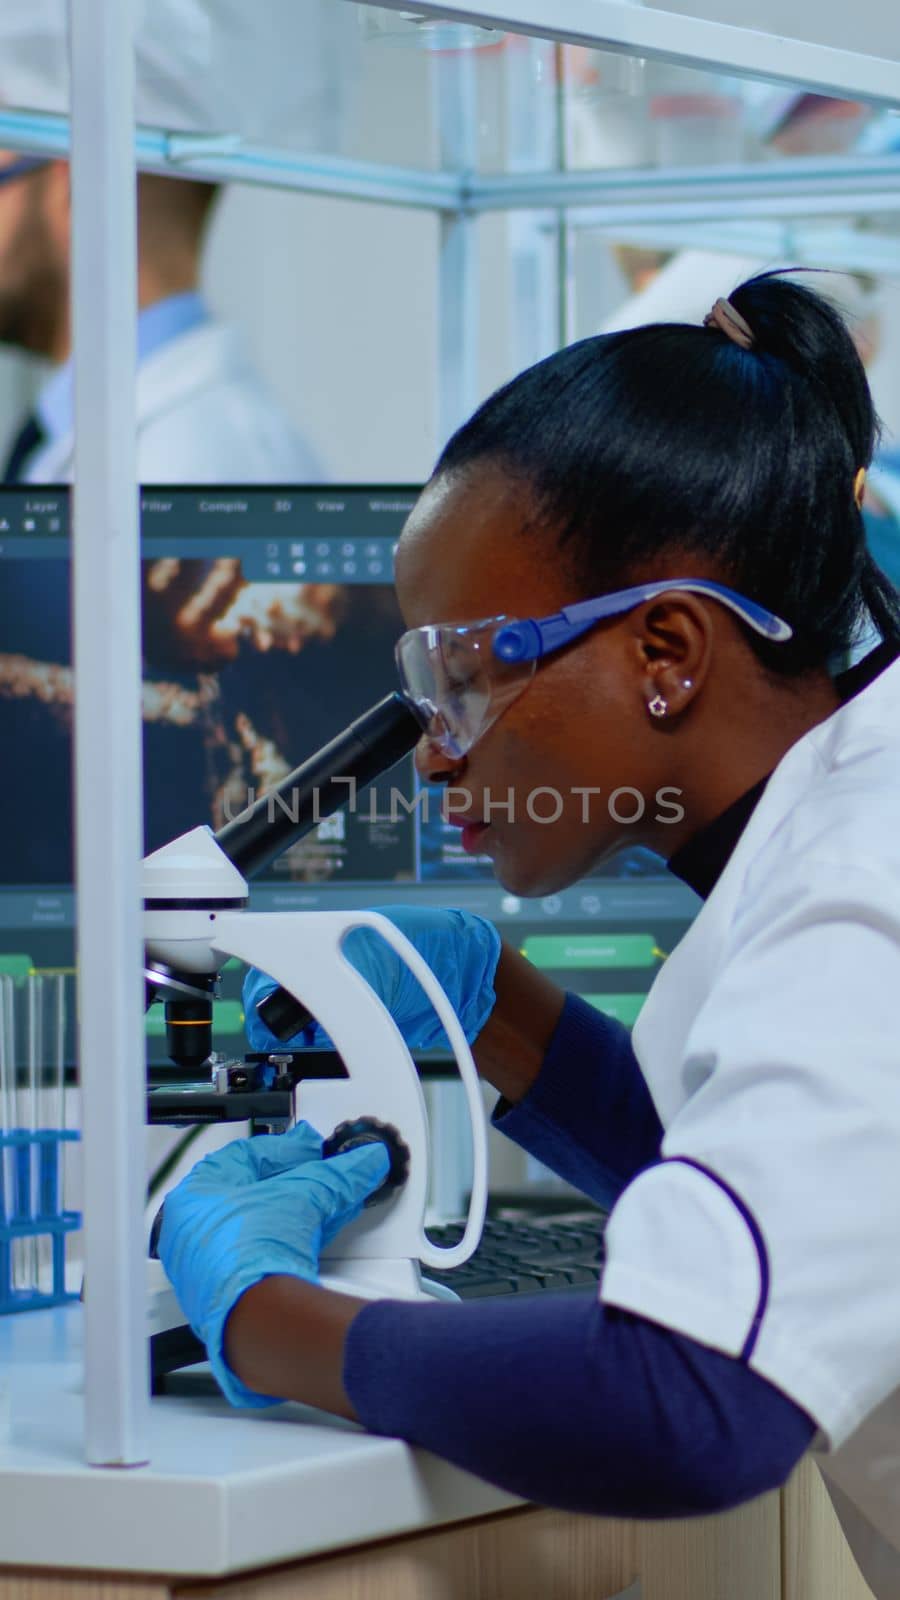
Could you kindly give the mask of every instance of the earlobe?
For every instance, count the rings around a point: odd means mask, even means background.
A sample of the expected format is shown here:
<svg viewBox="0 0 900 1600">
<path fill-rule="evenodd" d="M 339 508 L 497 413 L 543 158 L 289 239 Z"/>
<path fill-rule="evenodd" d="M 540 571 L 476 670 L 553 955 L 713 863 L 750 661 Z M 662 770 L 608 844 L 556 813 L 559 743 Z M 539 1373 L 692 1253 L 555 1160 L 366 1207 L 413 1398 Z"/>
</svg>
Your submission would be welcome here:
<svg viewBox="0 0 900 1600">
<path fill-rule="evenodd" d="M 682 713 L 687 707 L 692 697 L 691 691 L 695 688 L 693 678 L 686 677 L 677 681 L 666 696 L 655 682 L 651 686 L 655 691 L 652 696 L 646 700 L 647 710 L 651 717 L 658 720 Z"/>
<path fill-rule="evenodd" d="M 686 593 L 654 600 L 634 618 L 635 639 L 640 661 L 641 693 L 647 713 L 659 724 L 671 724 L 686 711 L 705 675 L 712 634 L 711 620 L 706 604 L 701 598 Z"/>
</svg>

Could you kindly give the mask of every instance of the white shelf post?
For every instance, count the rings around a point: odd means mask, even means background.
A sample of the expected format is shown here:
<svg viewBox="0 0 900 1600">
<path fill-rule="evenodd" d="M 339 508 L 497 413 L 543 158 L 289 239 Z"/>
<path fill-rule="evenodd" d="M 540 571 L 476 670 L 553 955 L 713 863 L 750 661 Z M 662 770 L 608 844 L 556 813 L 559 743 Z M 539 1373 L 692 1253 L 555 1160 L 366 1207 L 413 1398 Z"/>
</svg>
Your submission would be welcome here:
<svg viewBox="0 0 900 1600">
<path fill-rule="evenodd" d="M 69 0 L 72 101 L 72 298 L 75 363 L 75 470 L 72 540 L 75 701 L 76 862 L 79 986 L 79 1057 L 82 1091 L 85 1224 L 85 1455 L 93 1465 L 133 1466 L 147 1460 L 148 1364 L 144 1304 L 144 1063 L 140 864 L 142 845 L 140 595 L 135 388 L 136 360 L 136 212 L 134 146 L 134 65 L 132 0 Z"/>
<path fill-rule="evenodd" d="M 454 431 L 468 418 L 481 396 L 478 375 L 480 299 L 478 243 L 478 219 L 462 209 L 442 211 L 439 274 L 439 449 L 443 448 Z M 435 103 L 442 168 L 469 175 L 477 171 L 478 145 L 478 105 L 475 51 L 464 48 L 458 51 L 434 53 L 433 59 Z"/>
</svg>

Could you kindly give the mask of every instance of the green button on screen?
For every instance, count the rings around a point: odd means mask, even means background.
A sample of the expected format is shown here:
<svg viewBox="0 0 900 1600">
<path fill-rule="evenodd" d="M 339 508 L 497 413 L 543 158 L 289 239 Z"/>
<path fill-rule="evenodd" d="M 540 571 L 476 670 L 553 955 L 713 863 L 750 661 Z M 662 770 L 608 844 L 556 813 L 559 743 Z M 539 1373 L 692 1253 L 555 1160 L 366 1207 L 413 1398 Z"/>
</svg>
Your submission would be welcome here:
<svg viewBox="0 0 900 1600">
<path fill-rule="evenodd" d="M 600 934 L 574 935 L 537 935 L 526 938 L 523 947 L 523 954 L 538 967 L 549 969 L 599 969 L 653 967 L 658 961 L 656 941 L 651 934 Z"/>
<path fill-rule="evenodd" d="M 10 953 L 0 956 L 0 975 L 11 976 L 17 985 L 24 983 L 34 968 L 31 956 L 24 953 Z"/>
</svg>

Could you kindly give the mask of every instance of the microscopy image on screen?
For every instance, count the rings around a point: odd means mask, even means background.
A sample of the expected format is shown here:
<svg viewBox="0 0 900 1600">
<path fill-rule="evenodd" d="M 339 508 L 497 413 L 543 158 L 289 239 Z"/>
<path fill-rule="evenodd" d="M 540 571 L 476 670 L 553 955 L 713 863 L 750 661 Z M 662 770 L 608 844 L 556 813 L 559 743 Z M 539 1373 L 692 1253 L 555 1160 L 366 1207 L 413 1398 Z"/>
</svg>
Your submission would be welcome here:
<svg viewBox="0 0 900 1600">
<path fill-rule="evenodd" d="M 66 884 L 72 875 L 71 768 L 72 685 L 69 606 L 68 562 L 53 560 L 5 560 L 3 566 L 3 620 L 0 656 L 0 745 L 3 779 L 0 789 L 0 883 Z"/>
<path fill-rule="evenodd" d="M 397 684 L 392 647 L 402 626 L 391 586 L 249 582 L 238 559 L 184 560 L 164 558 L 142 564 L 145 847 L 149 851 L 201 822 L 218 829 Z M 0 801 L 0 883 L 50 884 L 72 881 L 71 758 L 72 688 L 68 562 L 51 559 L 4 562 L 5 612 L 0 659 L 0 738 L 6 779 Z M 316 881 L 341 877 L 389 881 L 410 878 L 414 868 L 413 826 L 401 810 L 396 822 L 362 796 L 357 813 L 326 824 L 273 865 L 268 875 L 280 881 Z M 409 761 L 391 773 L 390 783 L 410 794 L 412 775 Z M 98 793 L 97 805 L 115 803 Z"/>
</svg>

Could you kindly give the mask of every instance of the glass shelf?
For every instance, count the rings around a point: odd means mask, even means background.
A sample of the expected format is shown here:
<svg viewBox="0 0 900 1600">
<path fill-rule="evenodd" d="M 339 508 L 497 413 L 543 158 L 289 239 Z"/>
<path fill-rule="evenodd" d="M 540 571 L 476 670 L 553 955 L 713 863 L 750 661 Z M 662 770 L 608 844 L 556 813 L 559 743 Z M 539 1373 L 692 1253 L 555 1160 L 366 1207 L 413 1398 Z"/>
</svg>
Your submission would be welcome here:
<svg viewBox="0 0 900 1600">
<path fill-rule="evenodd" d="M 742 198 L 768 195 L 776 170 L 790 189 L 803 195 L 807 173 L 820 195 L 828 183 L 821 162 L 833 162 L 835 200 L 862 163 L 885 162 L 864 170 L 888 187 L 900 168 L 900 118 L 878 104 L 808 92 L 802 86 L 738 77 L 714 65 L 702 68 L 624 48 L 595 49 L 453 20 L 451 3 L 443 17 L 340 0 L 157 0 L 141 9 L 137 40 L 137 114 L 141 166 L 216 178 L 302 188 L 444 210 L 577 206 L 616 198 L 607 181 L 617 173 L 663 204 L 664 179 L 674 174 L 673 203 L 707 170 L 733 181 Z M 4 105 L 24 108 L 18 122 L 0 114 L 0 134 L 11 147 L 61 152 L 66 148 L 67 95 L 64 0 L 5 0 L 0 17 L 0 96 Z M 631 18 L 635 29 L 647 23 L 644 6 L 597 0 L 598 17 Z M 665 36 L 685 51 L 696 18 L 666 14 Z M 506 12 L 538 12 L 537 0 L 507 1 Z M 553 17 L 566 13 L 566 0 L 554 0 Z"/>
</svg>

